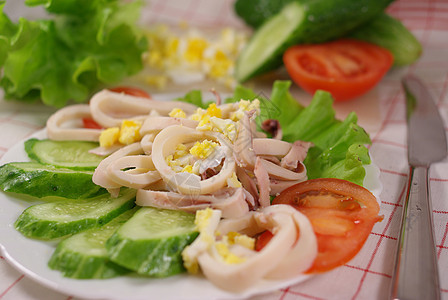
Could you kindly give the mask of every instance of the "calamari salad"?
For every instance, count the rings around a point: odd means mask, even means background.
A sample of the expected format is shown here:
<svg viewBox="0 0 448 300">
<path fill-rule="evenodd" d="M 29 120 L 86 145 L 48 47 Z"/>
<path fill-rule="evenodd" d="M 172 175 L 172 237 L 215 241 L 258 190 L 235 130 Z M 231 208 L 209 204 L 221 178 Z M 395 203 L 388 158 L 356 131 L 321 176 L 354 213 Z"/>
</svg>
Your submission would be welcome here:
<svg viewBox="0 0 448 300">
<path fill-rule="evenodd" d="M 318 93 L 308 107 L 301 106 L 288 92 L 290 82 L 275 82 L 270 101 L 248 89 L 238 86 L 232 97 L 224 99 L 213 90 L 214 100 L 204 103 L 200 93 L 193 92 L 172 101 L 159 101 L 143 93 L 131 94 L 119 89 L 105 89 L 93 95 L 88 104 L 77 104 L 60 109 L 47 120 L 47 139 L 55 141 L 84 141 L 97 142 L 98 147 L 90 149 L 90 153 L 102 158 L 92 174 L 92 183 L 106 190 L 112 199 L 123 199 L 123 191 L 134 191 L 136 207 L 148 207 L 193 215 L 196 234 L 180 251 L 181 264 L 191 274 L 202 274 L 217 287 L 232 292 L 244 291 L 263 279 L 283 280 L 296 277 L 307 272 L 320 272 L 344 263 L 358 252 L 378 218 L 378 205 L 374 196 L 360 186 L 350 182 L 361 183 L 365 175 L 364 164 L 370 163 L 368 152 L 364 145 L 370 142 L 368 136 L 356 123 L 356 115 L 352 114 L 342 121 L 335 120 L 331 96 L 326 92 Z M 326 241 L 340 243 L 344 232 L 351 232 L 356 228 L 363 233 L 348 254 L 329 265 L 319 248 Z M 290 196 L 300 185 L 322 177 L 340 178 L 326 182 L 327 188 L 304 191 L 300 196 Z M 350 193 L 344 193 L 348 183 Z M 297 207 L 302 205 L 306 213 Z M 330 236 L 324 231 L 330 229 Z"/>
<path fill-rule="evenodd" d="M 137 188 L 136 205 L 181 210 L 194 213 L 198 212 L 196 221 L 200 234 L 199 238 L 183 252 L 186 267 L 191 272 L 197 271 L 197 263 L 210 280 L 224 288 L 240 290 L 247 287 L 257 279 L 252 264 L 267 270 L 265 261 L 280 264 L 280 258 L 289 253 L 307 257 L 303 268 L 284 262 L 273 272 L 282 277 L 291 273 L 300 273 L 309 267 L 317 253 L 317 243 L 309 221 L 294 208 L 270 206 L 271 196 L 275 196 L 288 187 L 308 179 L 303 161 L 312 143 L 300 141 L 292 143 L 282 141 L 279 125 L 273 126 L 271 119 L 263 123 L 263 127 L 276 132 L 271 139 L 265 133 L 256 130 L 255 119 L 260 113 L 260 100 L 243 100 L 233 103 L 221 103 L 220 96 L 205 109 L 183 102 L 149 100 L 107 90 L 103 90 L 92 97 L 89 104 L 70 106 L 60 110 L 50 117 L 47 123 L 48 138 L 54 140 L 72 140 L 99 141 L 100 147 L 91 151 L 99 155 L 108 155 L 98 166 L 93 175 L 93 182 L 117 197 L 121 187 Z M 274 232 L 283 232 L 283 239 L 278 233 L 270 251 L 261 253 L 254 251 L 255 239 L 248 234 L 238 234 L 245 229 L 256 231 L 268 228 Z M 81 117 L 90 117 L 105 129 L 66 128 L 63 123 Z M 230 276 L 229 271 L 241 278 L 231 282 L 222 278 Z M 232 269 L 221 273 L 220 262 Z M 306 246 L 294 249 L 293 244 L 300 245 L 307 239 Z M 302 234 L 296 244 L 299 227 Z M 223 229 L 224 223 L 228 224 L 231 229 Z M 285 270 L 291 267 L 295 272 Z"/>
</svg>

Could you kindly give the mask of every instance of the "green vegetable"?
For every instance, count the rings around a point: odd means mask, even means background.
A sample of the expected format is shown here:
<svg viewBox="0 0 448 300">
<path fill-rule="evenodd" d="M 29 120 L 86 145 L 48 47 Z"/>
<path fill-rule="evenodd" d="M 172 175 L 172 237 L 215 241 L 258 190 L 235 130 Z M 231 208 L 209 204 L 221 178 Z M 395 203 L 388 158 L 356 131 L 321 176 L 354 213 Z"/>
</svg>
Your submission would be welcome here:
<svg viewBox="0 0 448 300">
<path fill-rule="evenodd" d="M 413 34 L 397 19 L 385 13 L 381 13 L 370 21 L 355 28 L 352 32 L 348 33 L 347 37 L 353 38 L 369 42 L 388 49 L 394 55 L 394 65 L 401 66 L 412 64 L 420 57 L 422 50 L 421 44 Z M 259 27 L 270 18 L 279 12 L 288 3 L 297 0 L 281 0 L 277 1 L 267 0 L 237 0 L 234 5 L 234 9 L 236 13 L 246 24 L 255 29 Z"/>
<path fill-rule="evenodd" d="M 295 44 L 319 43 L 345 36 L 351 31 L 362 24 L 371 20 L 386 8 L 393 0 L 361 0 L 357 1 L 347 0 L 297 0 L 287 4 L 276 14 L 259 27 L 241 53 L 237 61 L 235 72 L 235 76 L 238 81 L 243 82 L 255 76 L 277 68 L 282 65 L 282 55 L 287 48 Z"/>
<path fill-rule="evenodd" d="M 101 85 L 117 83 L 125 77 L 136 73 L 143 68 L 142 54 L 147 48 L 146 41 L 136 30 L 135 22 L 138 18 L 142 1 L 123 3 L 117 0 L 90 0 L 76 1 L 54 0 L 27 0 L 27 5 L 44 5 L 53 18 L 45 20 L 29 20 L 21 18 L 17 24 L 13 23 L 3 11 L 4 1 L 0 2 L 0 65 L 3 69 L 0 85 L 4 90 L 6 99 L 15 99 L 25 101 L 35 101 L 41 99 L 43 103 L 50 106 L 59 107 L 66 105 L 68 101 L 85 102 L 90 94 L 97 90 Z"/>
<path fill-rule="evenodd" d="M 357 123 L 356 113 L 351 113 L 342 121 L 336 119 L 333 107 L 333 100 L 330 93 L 322 91 L 317 91 L 309 105 L 304 107 L 292 97 L 288 90 L 291 82 L 276 81 L 272 89 L 270 112 L 261 112 L 261 113 L 279 121 L 283 131 L 283 139 L 289 142 L 300 140 L 313 142 L 314 146 L 310 149 L 304 162 L 307 169 L 307 174 L 309 179 L 324 177 L 330 177 L 348 180 L 362 185 L 365 175 L 364 164 L 371 164 L 367 148 L 363 145 L 372 143 L 369 136 Z M 278 109 L 279 114 L 271 113 L 277 111 L 273 108 Z"/>
<path fill-rule="evenodd" d="M 99 146 L 99 144 L 95 142 L 73 141 L 55 141 L 46 139 L 42 140 L 34 138 L 25 141 L 25 150 L 28 154 L 29 158 L 43 164 L 47 164 L 55 166 L 77 170 L 94 170 L 104 157 L 89 153 L 88 151 Z"/>
<path fill-rule="evenodd" d="M 261 26 L 264 22 L 276 14 L 287 4 L 296 0 L 236 0 L 234 4 L 234 9 L 236 14 L 249 26 L 253 28 L 257 28 Z"/>
<path fill-rule="evenodd" d="M 314 146 L 310 149 L 304 162 L 307 168 L 308 178 L 330 177 L 348 180 L 362 185 L 365 175 L 365 170 L 363 165 L 371 163 L 367 148 L 363 145 L 371 143 L 370 137 L 357 123 L 357 115 L 352 112 L 343 121 L 336 119 L 333 104 L 333 99 L 330 93 L 323 91 L 317 91 L 309 105 L 305 107 L 298 102 L 290 93 L 291 81 L 282 81 L 278 80 L 274 82 L 270 97 L 255 92 L 249 88 L 239 85 L 235 89 L 235 93 L 226 99 L 226 103 L 232 103 L 244 99 L 249 100 L 260 99 L 260 116 L 256 119 L 257 125 L 268 119 L 277 119 L 282 127 L 284 141 L 292 142 L 301 140 L 313 142 Z M 203 103 L 202 97 L 190 103 Z"/>
<path fill-rule="evenodd" d="M 108 194 L 103 195 L 90 199 L 73 200 L 65 199 L 53 202 L 33 205 L 27 208 L 19 217 L 15 223 L 15 228 L 25 236 L 32 238 L 48 240 L 63 237 L 74 234 L 87 229 L 99 227 L 107 223 L 117 216 L 135 206 L 135 190 L 129 189 L 124 189 L 117 198 L 113 198 Z"/>
<path fill-rule="evenodd" d="M 39 198 L 50 197 L 61 197 L 71 199 L 77 199 L 90 198 L 102 194 L 107 193 L 107 191 L 99 186 L 94 184 L 92 180 L 93 171 L 79 171 L 63 168 L 59 168 L 34 162 L 14 162 L 0 166 L 0 187 L 3 191 L 27 195 Z"/>
<path fill-rule="evenodd" d="M 185 96 L 177 98 L 174 100 L 183 102 L 190 103 L 199 107 L 205 109 L 209 106 L 210 103 L 214 103 L 216 101 L 203 101 L 202 92 L 199 90 L 193 90 L 183 95 Z"/>
<path fill-rule="evenodd" d="M 196 215 L 180 211 L 159 209 L 150 207 L 142 207 L 134 216 L 115 232 L 113 236 L 105 243 L 111 260 L 116 263 L 143 275 L 155 277 L 165 277 L 177 274 L 185 271 L 181 254 L 182 250 L 194 240 L 198 234 L 195 228 L 194 219 Z"/>
<path fill-rule="evenodd" d="M 350 37 L 375 44 L 387 49 L 394 55 L 394 65 L 401 66 L 412 64 L 419 58 L 422 52 L 422 45 L 412 33 L 398 20 L 384 13 L 383 13 L 370 22 L 357 28 L 357 29 L 348 36 Z"/>
<path fill-rule="evenodd" d="M 133 215 L 138 208 L 129 210 L 118 216 L 108 223 L 98 228 L 90 229 L 74 235 L 66 239 L 59 243 L 55 251 L 49 260 L 48 265 L 51 269 L 58 270 L 66 277 L 81 279 L 99 279 L 110 278 L 125 274 L 131 271 L 118 265 L 110 261 L 105 247 L 105 243 L 115 231 Z"/>
</svg>

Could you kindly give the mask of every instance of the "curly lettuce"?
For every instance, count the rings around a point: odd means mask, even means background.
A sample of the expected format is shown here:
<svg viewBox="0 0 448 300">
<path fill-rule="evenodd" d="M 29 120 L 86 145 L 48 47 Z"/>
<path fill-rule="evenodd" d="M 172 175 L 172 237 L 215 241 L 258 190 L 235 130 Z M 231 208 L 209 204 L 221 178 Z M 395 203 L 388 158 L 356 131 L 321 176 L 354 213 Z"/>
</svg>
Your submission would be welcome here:
<svg viewBox="0 0 448 300">
<path fill-rule="evenodd" d="M 305 108 L 292 97 L 289 91 L 290 81 L 281 81 L 274 84 L 270 101 L 272 105 L 278 108 L 279 112 L 275 118 L 280 122 L 284 134 L 283 139 L 289 142 L 300 140 L 312 142 L 314 146 L 310 149 L 304 163 L 307 168 L 308 179 L 328 177 L 343 179 L 362 185 L 365 175 L 364 164 L 370 164 L 370 157 L 366 145 L 371 143 L 369 135 L 357 123 L 357 116 L 353 111 L 343 120 L 336 119 L 333 104 L 333 99 L 330 93 L 323 91 L 317 91 L 314 95 L 310 104 Z"/>
<path fill-rule="evenodd" d="M 86 102 L 91 94 L 103 85 L 116 83 L 124 78 L 140 71 L 143 67 L 142 55 L 147 48 L 146 39 L 139 32 L 135 23 L 138 19 L 143 1 L 137 1 L 125 3 L 117 0 L 26 0 L 28 6 L 44 5 L 49 14 L 49 19 L 35 20 L 19 19 L 18 23 L 13 23 L 3 11 L 5 1 L 0 1 L 0 66 L 3 70 L 0 81 L 0 85 L 4 90 L 5 98 L 30 102 L 41 100 L 46 105 L 56 107 L 64 107 L 69 101 Z"/>
</svg>

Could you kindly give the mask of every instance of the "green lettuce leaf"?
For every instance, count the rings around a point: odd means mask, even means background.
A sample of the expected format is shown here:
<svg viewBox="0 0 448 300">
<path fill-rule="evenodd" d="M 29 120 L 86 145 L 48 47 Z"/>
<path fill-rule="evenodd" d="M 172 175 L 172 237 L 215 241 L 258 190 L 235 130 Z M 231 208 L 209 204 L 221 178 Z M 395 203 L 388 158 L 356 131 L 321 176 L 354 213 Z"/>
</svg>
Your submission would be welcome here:
<svg viewBox="0 0 448 300">
<path fill-rule="evenodd" d="M 370 164 L 370 159 L 366 145 L 371 143 L 370 137 L 357 123 L 357 116 L 353 111 L 343 121 L 336 119 L 333 104 L 333 99 L 330 93 L 323 91 L 317 91 L 309 105 L 304 107 L 289 93 L 291 81 L 276 81 L 273 86 L 270 103 L 261 107 L 261 115 L 271 119 L 276 119 L 280 122 L 283 132 L 283 140 L 290 142 L 298 140 L 309 141 L 313 143 L 304 162 L 307 169 L 308 179 L 328 177 L 343 179 L 362 185 L 365 175 L 364 164 Z"/>
<path fill-rule="evenodd" d="M 289 91 L 291 85 L 291 81 L 282 81 L 278 80 L 274 82 L 273 87 L 270 98 L 271 105 L 264 103 L 265 105 L 261 106 L 261 113 L 259 114 L 266 116 L 266 118 L 277 119 L 283 129 L 287 128 L 289 124 L 295 120 L 299 114 L 304 108 L 297 100 L 293 98 Z"/>
<path fill-rule="evenodd" d="M 208 108 L 209 104 L 214 102 L 216 102 L 212 100 L 204 101 L 202 96 L 202 92 L 199 90 L 192 90 L 187 93 L 182 97 L 177 98 L 174 100 L 189 103 L 201 108 L 206 109 Z"/>
<path fill-rule="evenodd" d="M 70 101 L 86 102 L 90 95 L 105 84 L 116 84 L 125 77 L 136 73 L 143 68 L 142 55 L 147 48 L 146 40 L 138 31 L 134 23 L 138 20 L 142 1 L 125 3 L 115 0 L 66 1 L 62 0 L 27 0 L 27 5 L 44 5 L 50 13 L 57 14 L 55 18 L 46 20 L 27 20 L 21 17 L 17 24 L 12 24 L 7 15 L 0 11 L 0 60 L 3 71 L 0 83 L 5 92 L 5 98 L 27 101 L 35 101 L 41 99 L 44 104 L 56 107 L 62 107 Z"/>
</svg>

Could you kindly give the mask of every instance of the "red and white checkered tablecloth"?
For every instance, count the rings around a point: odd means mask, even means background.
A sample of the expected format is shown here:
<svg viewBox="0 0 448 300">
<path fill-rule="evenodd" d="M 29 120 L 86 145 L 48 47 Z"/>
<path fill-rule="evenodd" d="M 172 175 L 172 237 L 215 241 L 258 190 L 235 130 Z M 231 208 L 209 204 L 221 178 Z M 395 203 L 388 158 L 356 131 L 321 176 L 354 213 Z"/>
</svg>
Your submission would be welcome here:
<svg viewBox="0 0 448 300">
<path fill-rule="evenodd" d="M 408 28 L 413 31 L 424 46 L 424 51 L 420 61 L 409 67 L 391 70 L 377 87 L 375 93 L 377 112 L 371 119 L 370 133 L 373 142 L 370 148 L 371 154 L 380 171 L 380 179 L 383 185 L 383 190 L 380 196 L 381 212 L 384 216 L 384 220 L 376 224 L 366 243 L 358 255 L 345 265 L 327 273 L 315 276 L 304 282 L 269 294 L 254 297 L 253 299 L 276 300 L 309 299 L 387 299 L 402 208 L 402 199 L 406 189 L 408 167 L 406 157 L 406 131 L 404 95 L 400 85 L 400 79 L 404 74 L 413 73 L 422 78 L 430 88 L 440 109 L 443 118 L 448 125 L 448 0 L 401 0 L 393 3 L 388 10 L 392 15 L 401 19 Z M 244 24 L 235 16 L 232 9 L 234 0 L 151 0 L 143 16 L 144 22 L 150 23 L 187 21 L 192 25 L 211 27 L 231 26 L 243 28 Z M 433 202 L 433 212 L 440 274 L 442 299 L 448 299 L 448 160 L 433 165 L 430 171 L 430 183 Z M 46 119 L 54 110 L 37 105 L 23 105 L 0 100 L 0 158 L 15 144 L 43 127 Z M 5 258 L 0 256 L 0 300 L 41 299 L 67 300 L 76 298 L 56 292 L 38 284 L 9 265 Z M 355 101 L 348 105 L 356 110 L 357 106 L 362 104 Z M 368 116 L 364 111 L 360 116 L 360 120 Z M 22 12 L 15 12 L 17 16 L 21 16 Z"/>
</svg>

